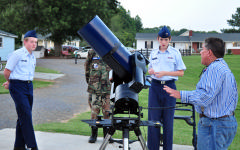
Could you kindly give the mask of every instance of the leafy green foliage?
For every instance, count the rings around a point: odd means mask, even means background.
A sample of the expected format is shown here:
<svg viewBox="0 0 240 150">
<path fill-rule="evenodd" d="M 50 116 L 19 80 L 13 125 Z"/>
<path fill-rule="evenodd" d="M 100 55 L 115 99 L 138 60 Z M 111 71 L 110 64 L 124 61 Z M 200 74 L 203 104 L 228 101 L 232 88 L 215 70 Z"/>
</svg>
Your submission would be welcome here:
<svg viewBox="0 0 240 150">
<path fill-rule="evenodd" d="M 56 55 L 59 55 L 62 43 L 67 40 L 78 38 L 77 31 L 91 19 L 97 14 L 106 24 L 109 24 L 110 19 L 115 12 L 118 4 L 117 0 L 80 0 L 63 0 L 59 1 L 51 0 L 37 0 L 39 1 L 31 0 L 26 1 L 24 0 L 19 0 L 17 1 L 12 1 L 11 5 L 7 5 L 5 9 L 1 11 L 0 17 L 1 23 L 0 21 L 1 28 L 7 31 L 17 31 L 22 34 L 29 30 L 36 29 L 39 34 L 45 35 L 50 34 L 52 35 L 48 38 L 56 44 Z"/>
<path fill-rule="evenodd" d="M 237 7 L 236 13 L 232 15 L 232 19 L 227 20 L 228 24 L 234 28 L 230 29 L 221 29 L 221 32 L 226 33 L 240 33 L 240 6 L 238 9 Z"/>
<path fill-rule="evenodd" d="M 113 33 L 117 36 L 122 43 L 126 46 L 132 47 L 134 42 L 135 42 L 135 38 L 136 32 L 141 30 L 142 28 L 141 18 L 138 16 L 134 17 L 136 18 L 131 18 L 129 10 L 128 12 L 121 6 L 119 6 L 117 14 L 111 18 L 111 23 L 110 28 Z"/>
<path fill-rule="evenodd" d="M 158 33 L 159 31 L 164 25 L 161 26 L 152 28 L 144 28 L 139 32 L 144 33 Z M 166 27 L 170 30 L 172 36 L 178 36 L 183 33 L 189 30 L 185 28 L 178 30 L 180 31 L 172 29 L 172 31 L 170 26 L 168 26 Z M 195 33 L 219 33 L 216 31 L 207 31 L 209 32 L 201 31 L 192 31 Z"/>
<path fill-rule="evenodd" d="M 228 24 L 234 27 L 238 27 L 236 28 L 240 29 L 240 7 L 238 8 L 237 9 L 236 13 L 232 15 L 232 19 L 227 20 Z"/>
</svg>

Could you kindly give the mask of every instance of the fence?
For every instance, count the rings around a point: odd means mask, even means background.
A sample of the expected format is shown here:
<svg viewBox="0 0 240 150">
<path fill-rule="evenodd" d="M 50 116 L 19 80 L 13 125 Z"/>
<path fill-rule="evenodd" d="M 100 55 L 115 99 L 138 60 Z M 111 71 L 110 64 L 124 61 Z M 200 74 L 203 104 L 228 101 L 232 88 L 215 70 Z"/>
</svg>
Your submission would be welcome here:
<svg viewBox="0 0 240 150">
<path fill-rule="evenodd" d="M 191 49 L 179 49 L 180 52 L 182 56 L 191 56 Z"/>
<path fill-rule="evenodd" d="M 144 49 L 140 49 L 142 50 L 135 50 L 141 53 L 147 58 L 149 58 L 150 54 L 152 50 Z M 191 49 L 179 49 L 180 52 L 182 56 L 190 56 L 191 54 Z"/>
</svg>

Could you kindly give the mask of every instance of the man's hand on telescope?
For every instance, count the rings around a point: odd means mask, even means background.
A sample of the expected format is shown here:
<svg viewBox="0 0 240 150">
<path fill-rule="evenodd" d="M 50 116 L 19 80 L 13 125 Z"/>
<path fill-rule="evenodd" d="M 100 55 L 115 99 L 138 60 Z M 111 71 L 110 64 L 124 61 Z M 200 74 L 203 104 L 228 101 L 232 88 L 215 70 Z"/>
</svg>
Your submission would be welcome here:
<svg viewBox="0 0 240 150">
<path fill-rule="evenodd" d="M 180 92 L 169 87 L 165 85 L 164 84 L 164 88 L 163 88 L 166 92 L 170 94 L 170 96 L 175 97 L 173 98 L 181 99 L 181 97 Z"/>
</svg>

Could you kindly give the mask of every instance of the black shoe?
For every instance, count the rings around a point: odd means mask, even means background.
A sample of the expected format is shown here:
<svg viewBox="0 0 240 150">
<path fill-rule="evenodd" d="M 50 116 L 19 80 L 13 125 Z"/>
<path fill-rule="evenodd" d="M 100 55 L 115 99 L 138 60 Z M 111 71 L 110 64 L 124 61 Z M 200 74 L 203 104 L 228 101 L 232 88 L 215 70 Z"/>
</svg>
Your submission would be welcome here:
<svg viewBox="0 0 240 150">
<path fill-rule="evenodd" d="M 14 150 L 28 150 L 24 147 L 14 147 Z"/>
<path fill-rule="evenodd" d="M 88 141 L 90 143 L 95 143 L 97 139 L 98 132 L 98 128 L 96 127 L 91 127 L 92 129 L 92 133 Z"/>
<path fill-rule="evenodd" d="M 38 150 L 38 148 L 36 147 L 34 148 L 28 148 L 25 150 Z"/>
<path fill-rule="evenodd" d="M 105 138 L 108 132 L 109 128 L 107 127 L 103 127 L 103 131 L 104 137 Z M 114 141 L 112 138 L 112 136 L 109 140 L 109 143 L 113 143 Z"/>
</svg>

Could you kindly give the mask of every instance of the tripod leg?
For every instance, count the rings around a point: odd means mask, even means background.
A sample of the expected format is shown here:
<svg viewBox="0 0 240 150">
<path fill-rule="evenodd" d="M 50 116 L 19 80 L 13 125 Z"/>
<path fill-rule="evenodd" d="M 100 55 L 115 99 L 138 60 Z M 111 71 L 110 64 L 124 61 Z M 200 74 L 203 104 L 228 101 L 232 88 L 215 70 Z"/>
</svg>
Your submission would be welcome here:
<svg viewBox="0 0 240 150">
<path fill-rule="evenodd" d="M 124 128 L 123 131 L 123 150 L 129 150 L 129 129 L 128 128 Z"/>
<path fill-rule="evenodd" d="M 143 150 L 148 150 L 146 143 L 144 140 L 144 138 L 142 136 L 141 131 L 139 127 L 136 127 L 134 130 L 135 133 L 139 140 Z"/>
<path fill-rule="evenodd" d="M 103 142 L 100 147 L 99 150 L 105 150 L 106 147 L 109 142 L 109 140 L 114 133 L 115 132 L 115 128 L 112 126 L 111 126 L 106 136 L 103 141 Z"/>
</svg>

